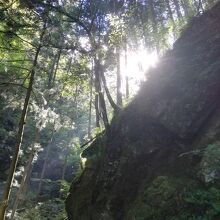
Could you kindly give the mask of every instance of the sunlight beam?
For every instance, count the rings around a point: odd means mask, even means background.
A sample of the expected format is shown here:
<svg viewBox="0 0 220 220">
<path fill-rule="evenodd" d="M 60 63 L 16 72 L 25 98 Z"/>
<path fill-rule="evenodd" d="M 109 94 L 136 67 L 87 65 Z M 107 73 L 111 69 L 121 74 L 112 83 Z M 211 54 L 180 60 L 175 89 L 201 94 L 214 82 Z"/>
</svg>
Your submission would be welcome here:
<svg viewBox="0 0 220 220">
<path fill-rule="evenodd" d="M 125 64 L 125 54 L 121 54 L 120 61 L 121 66 L 122 84 L 122 93 L 125 94 L 125 78 L 128 77 L 130 90 L 132 91 L 132 95 L 136 94 L 139 89 L 141 82 L 147 80 L 147 72 L 150 68 L 155 67 L 158 62 L 158 56 L 156 51 L 150 52 L 149 52 L 145 49 L 142 47 L 137 50 L 128 50 L 127 53 L 127 67 Z"/>
</svg>

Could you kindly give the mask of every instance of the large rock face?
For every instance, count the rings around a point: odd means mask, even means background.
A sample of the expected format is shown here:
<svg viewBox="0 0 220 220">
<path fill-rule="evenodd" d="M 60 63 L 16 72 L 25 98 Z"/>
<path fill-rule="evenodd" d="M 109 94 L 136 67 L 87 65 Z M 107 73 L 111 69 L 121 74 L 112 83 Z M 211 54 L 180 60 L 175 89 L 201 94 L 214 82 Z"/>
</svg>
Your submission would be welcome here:
<svg viewBox="0 0 220 220">
<path fill-rule="evenodd" d="M 220 169 L 220 107 L 220 4 L 217 4 L 214 8 L 203 15 L 193 20 L 187 29 L 176 43 L 173 50 L 168 52 L 160 62 L 160 66 L 151 71 L 151 75 L 133 102 L 114 119 L 111 125 L 111 135 L 99 137 L 89 148 L 85 150 L 82 156 L 87 158 L 86 166 L 80 178 L 72 184 L 66 203 L 69 220 L 137 220 L 204 219 L 220 219 L 220 183 L 219 179 Z"/>
</svg>

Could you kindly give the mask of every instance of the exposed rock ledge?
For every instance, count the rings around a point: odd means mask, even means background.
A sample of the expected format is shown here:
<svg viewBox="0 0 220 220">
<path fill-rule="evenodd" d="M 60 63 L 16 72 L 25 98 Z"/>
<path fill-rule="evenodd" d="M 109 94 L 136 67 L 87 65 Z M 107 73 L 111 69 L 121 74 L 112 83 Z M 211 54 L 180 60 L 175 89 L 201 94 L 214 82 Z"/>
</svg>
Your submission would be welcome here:
<svg viewBox="0 0 220 220">
<path fill-rule="evenodd" d="M 168 52 L 160 62 L 160 66 L 151 71 L 151 76 L 132 103 L 117 116 L 113 120 L 111 127 L 111 135 L 98 138 L 89 148 L 84 151 L 83 156 L 87 158 L 86 166 L 80 178 L 72 184 L 66 203 L 67 212 L 70 220 L 136 220 L 207 219 L 214 220 L 220 219 L 220 189 L 219 185 L 220 153 L 220 20 L 220 3 L 202 16 L 194 19 L 176 43 L 173 50 Z"/>
</svg>

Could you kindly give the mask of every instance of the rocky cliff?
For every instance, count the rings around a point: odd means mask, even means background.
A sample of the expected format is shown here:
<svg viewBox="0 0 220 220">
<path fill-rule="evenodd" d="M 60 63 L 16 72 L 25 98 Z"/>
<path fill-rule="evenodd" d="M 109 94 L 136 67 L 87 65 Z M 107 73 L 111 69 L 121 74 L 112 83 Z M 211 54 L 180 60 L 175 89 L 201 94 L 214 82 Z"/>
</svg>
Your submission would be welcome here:
<svg viewBox="0 0 220 220">
<path fill-rule="evenodd" d="M 193 19 L 188 27 L 174 46 L 173 50 L 169 51 L 161 60 L 159 66 L 151 71 L 149 78 L 132 103 L 113 119 L 111 126 L 111 132 L 108 136 L 104 135 L 100 137 L 89 147 L 81 155 L 87 159 L 84 171 L 77 181 L 73 182 L 66 204 L 69 220 L 76 220 L 155 220 L 186 220 L 190 219 L 195 220 L 220 219 L 220 88 L 220 4 L 217 4 L 214 8 L 202 15 Z"/>
</svg>

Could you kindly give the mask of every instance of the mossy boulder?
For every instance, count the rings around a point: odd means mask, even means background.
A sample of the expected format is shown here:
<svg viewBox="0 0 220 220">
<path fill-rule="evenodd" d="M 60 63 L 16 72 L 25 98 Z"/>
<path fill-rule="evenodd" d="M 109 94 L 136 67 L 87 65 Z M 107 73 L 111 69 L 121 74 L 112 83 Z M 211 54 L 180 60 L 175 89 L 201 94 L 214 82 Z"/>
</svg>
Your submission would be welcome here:
<svg viewBox="0 0 220 220">
<path fill-rule="evenodd" d="M 131 206 L 125 219 L 132 220 L 132 219 L 139 220 L 192 220 L 209 220 L 220 219 L 220 189 L 210 185 L 206 186 L 191 179 L 186 179 L 178 177 L 158 176 L 148 185 L 144 186 L 144 188 L 140 191 L 136 200 Z"/>
<path fill-rule="evenodd" d="M 215 220 L 220 219 L 219 213 L 219 175 L 218 156 L 220 145 L 220 24 L 220 2 L 213 9 L 194 19 L 176 43 L 173 50 L 169 51 L 161 60 L 159 66 L 151 71 L 148 81 L 144 84 L 136 98 L 122 111 L 113 118 L 108 135 L 104 135 L 92 144 L 83 154 L 88 160 L 78 181 L 72 184 L 69 195 L 66 201 L 66 209 L 70 220 L 157 220 Z"/>
</svg>

